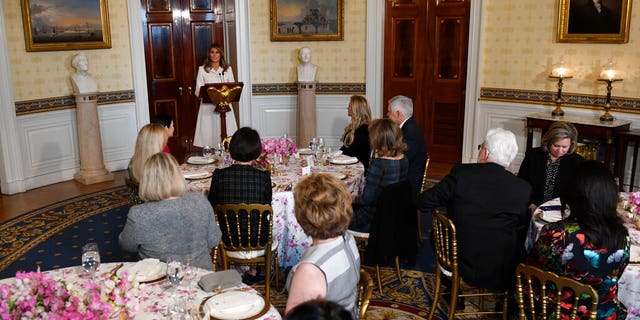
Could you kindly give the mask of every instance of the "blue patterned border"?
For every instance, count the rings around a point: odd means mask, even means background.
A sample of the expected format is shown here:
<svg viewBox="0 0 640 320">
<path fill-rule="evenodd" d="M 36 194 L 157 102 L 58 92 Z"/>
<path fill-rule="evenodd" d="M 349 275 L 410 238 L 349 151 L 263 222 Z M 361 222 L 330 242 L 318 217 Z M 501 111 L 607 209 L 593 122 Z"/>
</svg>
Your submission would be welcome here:
<svg viewBox="0 0 640 320">
<path fill-rule="evenodd" d="M 497 88 L 490 88 L 484 87 L 480 89 L 480 100 L 493 100 L 526 103 L 533 103 L 554 104 L 556 97 L 556 92 L 525 90 Z M 606 96 L 596 95 L 592 95 L 569 93 L 562 93 L 565 100 L 565 105 L 586 106 L 590 107 L 597 106 L 604 106 L 606 100 Z M 612 108 L 625 109 L 635 109 L 634 111 L 640 110 L 640 99 L 635 98 L 617 97 L 612 97 L 611 103 Z"/>
<path fill-rule="evenodd" d="M 316 92 L 319 94 L 364 94 L 366 87 L 365 83 L 318 83 L 316 87 Z M 254 84 L 252 87 L 252 95 L 266 95 L 289 94 L 297 94 L 297 87 L 296 83 L 275 83 L 273 84 Z"/>
<path fill-rule="evenodd" d="M 53 111 L 65 109 L 75 108 L 74 96 L 65 96 L 63 97 L 58 97 L 34 100 L 15 102 L 16 115 Z M 98 94 L 98 104 L 120 103 L 134 101 L 135 97 L 133 90 L 125 90 L 127 91 L 106 92 Z"/>
</svg>

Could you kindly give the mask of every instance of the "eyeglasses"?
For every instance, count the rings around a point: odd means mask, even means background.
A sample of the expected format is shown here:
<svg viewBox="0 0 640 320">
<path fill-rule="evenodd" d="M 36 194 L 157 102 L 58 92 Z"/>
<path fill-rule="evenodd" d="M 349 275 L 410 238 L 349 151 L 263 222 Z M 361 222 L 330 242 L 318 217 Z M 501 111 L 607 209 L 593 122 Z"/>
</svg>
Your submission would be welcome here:
<svg viewBox="0 0 640 320">
<path fill-rule="evenodd" d="M 480 151 L 484 146 L 484 144 L 478 144 L 477 146 L 477 150 Z"/>
</svg>

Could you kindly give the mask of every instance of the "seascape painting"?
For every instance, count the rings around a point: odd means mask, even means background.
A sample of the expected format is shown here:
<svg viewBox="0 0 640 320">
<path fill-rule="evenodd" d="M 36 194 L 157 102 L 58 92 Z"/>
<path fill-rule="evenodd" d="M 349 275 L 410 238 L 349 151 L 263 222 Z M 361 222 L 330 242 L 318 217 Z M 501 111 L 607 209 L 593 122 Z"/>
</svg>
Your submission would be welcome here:
<svg viewBox="0 0 640 320">
<path fill-rule="evenodd" d="M 321 40 L 343 40 L 343 0 L 332 0 L 328 1 L 310 0 L 271 0 L 271 41 L 298 41 Z"/>
</svg>

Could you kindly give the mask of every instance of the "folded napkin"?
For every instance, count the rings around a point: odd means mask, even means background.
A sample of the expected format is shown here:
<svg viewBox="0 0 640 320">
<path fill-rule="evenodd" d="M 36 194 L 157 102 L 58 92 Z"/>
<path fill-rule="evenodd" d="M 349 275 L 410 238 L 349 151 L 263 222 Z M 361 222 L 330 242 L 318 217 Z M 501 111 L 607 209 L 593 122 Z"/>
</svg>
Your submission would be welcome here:
<svg viewBox="0 0 640 320">
<path fill-rule="evenodd" d="M 211 173 L 207 171 L 198 171 L 196 172 L 184 172 L 183 175 L 186 179 L 203 179 L 207 178 L 211 176 Z"/>
<path fill-rule="evenodd" d="M 253 316 L 247 313 L 253 313 L 260 310 L 264 307 L 264 299 L 258 295 L 254 293 L 243 291 L 235 291 L 224 292 L 214 296 L 205 303 L 204 312 L 215 317 L 218 316 L 232 314 L 238 316 L 239 319 L 242 316 Z"/>
<path fill-rule="evenodd" d="M 330 154 L 329 153 L 329 157 L 333 157 L 331 158 L 336 157 L 342 155 L 343 151 L 342 150 L 338 150 L 336 151 L 335 151 Z"/>
<path fill-rule="evenodd" d="M 358 161 L 358 159 L 357 158 L 344 155 L 340 155 L 333 157 L 331 160 L 332 163 L 341 164 L 348 164 L 357 163 Z"/>
<path fill-rule="evenodd" d="M 193 164 L 209 164 L 214 162 L 215 160 L 212 158 L 200 156 L 192 156 L 188 158 L 187 162 Z"/>
<path fill-rule="evenodd" d="M 154 258 L 148 258 L 143 260 L 139 261 L 134 265 L 127 269 L 129 273 L 128 280 L 131 281 L 136 281 L 140 282 L 154 280 L 160 278 L 163 274 L 166 267 L 165 264 Z"/>
</svg>

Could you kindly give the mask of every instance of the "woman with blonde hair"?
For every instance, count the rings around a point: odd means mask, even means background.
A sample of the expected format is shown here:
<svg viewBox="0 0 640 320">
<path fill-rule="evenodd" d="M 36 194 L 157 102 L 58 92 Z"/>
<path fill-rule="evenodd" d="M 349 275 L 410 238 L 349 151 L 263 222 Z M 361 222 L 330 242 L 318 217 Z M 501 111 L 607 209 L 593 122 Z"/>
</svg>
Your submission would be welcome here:
<svg viewBox="0 0 640 320">
<path fill-rule="evenodd" d="M 374 158 L 371 160 L 368 173 L 366 177 L 366 183 L 362 194 L 354 200 L 354 214 L 349 229 L 361 232 L 369 232 L 370 226 L 376 211 L 376 202 L 381 192 L 385 186 L 402 181 L 407 179 L 409 167 L 408 159 L 404 156 L 407 146 L 403 140 L 402 130 L 393 120 L 387 118 L 373 120 L 369 126 L 368 130 L 371 143 L 370 146 L 374 153 Z"/>
<path fill-rule="evenodd" d="M 149 157 L 154 154 L 162 151 L 165 146 L 167 145 L 168 137 L 165 127 L 159 124 L 146 124 L 139 132 L 136 141 L 134 154 L 129 163 L 128 170 L 129 178 L 136 183 L 138 183 L 143 171 L 144 164 Z"/>
<path fill-rule="evenodd" d="M 532 188 L 531 202 L 529 208 L 532 213 L 543 203 L 555 198 L 559 197 L 564 188 L 568 185 L 568 181 L 578 166 L 584 161 L 583 157 L 575 153 L 578 136 L 577 130 L 573 124 L 566 122 L 559 121 L 552 124 L 542 138 L 541 146 L 527 151 L 518 173 L 518 177 L 522 178 L 531 184 Z"/>
<path fill-rule="evenodd" d="M 312 238 L 312 244 L 306 251 L 298 263 L 291 269 L 286 282 L 286 287 L 289 293 L 285 312 L 289 312 L 297 306 L 311 300 L 320 298 L 332 301 L 342 306 L 351 314 L 353 318 L 357 320 L 357 310 L 356 303 L 360 264 L 358 249 L 352 235 L 346 232 L 352 215 L 351 196 L 345 184 L 336 178 L 328 174 L 312 174 L 299 181 L 294 190 L 295 214 L 296 218 L 304 232 Z"/>
<path fill-rule="evenodd" d="M 139 193 L 141 198 L 147 202 L 130 208 L 125 226 L 119 237 L 119 244 L 124 251 L 137 252 L 140 259 L 155 258 L 165 261 L 170 257 L 185 262 L 189 260 L 191 265 L 208 270 L 213 270 L 213 264 L 208 250 L 218 245 L 221 237 L 221 232 L 216 222 L 212 207 L 203 194 L 199 192 L 186 192 L 185 182 L 174 157 L 168 154 L 160 152 L 153 155 L 146 161 L 140 183 Z"/>
<path fill-rule="evenodd" d="M 351 123 L 345 127 L 344 133 L 341 139 L 343 145 L 340 149 L 346 155 L 356 157 L 364 166 L 366 173 L 369 166 L 370 153 L 371 155 L 368 128 L 369 123 L 371 120 L 371 112 L 370 107 L 366 98 L 360 95 L 352 95 L 348 107 L 348 114 L 351 119 Z"/>
</svg>

